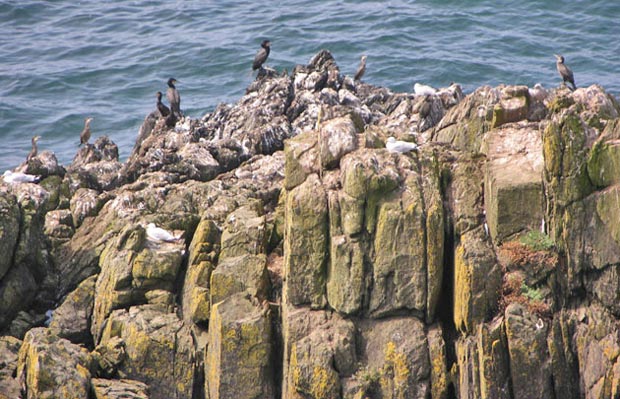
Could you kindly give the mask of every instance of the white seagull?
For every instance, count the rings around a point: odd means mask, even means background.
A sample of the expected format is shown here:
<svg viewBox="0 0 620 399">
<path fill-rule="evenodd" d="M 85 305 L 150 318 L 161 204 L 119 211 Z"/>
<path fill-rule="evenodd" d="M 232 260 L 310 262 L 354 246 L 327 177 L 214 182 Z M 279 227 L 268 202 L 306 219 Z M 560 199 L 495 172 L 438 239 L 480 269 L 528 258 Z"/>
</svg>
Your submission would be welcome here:
<svg viewBox="0 0 620 399">
<path fill-rule="evenodd" d="M 418 149 L 418 146 L 414 143 L 403 141 L 396 140 L 394 137 L 388 137 L 386 144 L 386 149 L 391 152 L 403 153 L 413 151 Z"/>
<path fill-rule="evenodd" d="M 413 89 L 414 87 L 414 93 L 417 95 L 433 95 L 437 93 L 437 89 L 434 88 L 430 86 L 418 83 L 415 83 Z"/>
<path fill-rule="evenodd" d="M 164 229 L 156 226 L 154 223 L 148 223 L 146 229 L 146 233 L 148 238 L 154 241 L 162 242 L 174 242 L 179 240 L 181 236 L 176 236 Z"/>
<path fill-rule="evenodd" d="M 40 176 L 33 175 L 27 174 L 20 172 L 13 172 L 7 169 L 3 174 L 3 178 L 6 183 L 15 184 L 30 182 L 39 182 Z"/>
</svg>

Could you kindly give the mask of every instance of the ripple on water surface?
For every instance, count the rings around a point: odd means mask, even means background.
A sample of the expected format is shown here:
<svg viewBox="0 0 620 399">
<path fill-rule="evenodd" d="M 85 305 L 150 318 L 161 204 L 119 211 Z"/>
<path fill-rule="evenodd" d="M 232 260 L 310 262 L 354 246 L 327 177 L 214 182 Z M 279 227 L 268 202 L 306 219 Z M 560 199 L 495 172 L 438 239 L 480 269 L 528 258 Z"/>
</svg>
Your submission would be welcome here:
<svg viewBox="0 0 620 399">
<path fill-rule="evenodd" d="M 0 170 L 18 165 L 28 153 L 31 135 L 41 134 L 40 148 L 53 150 L 65 165 L 73 158 L 85 115 L 93 116 L 93 139 L 106 133 L 118 144 L 122 159 L 129 154 L 144 116 L 154 109 L 156 91 L 165 91 L 167 77 L 177 77 L 184 111 L 194 118 L 213 110 L 219 102 L 236 102 L 251 80 L 250 63 L 263 37 L 273 41 L 269 66 L 290 71 L 296 63 L 305 63 L 319 50 L 326 47 L 333 53 L 343 73 L 353 74 L 363 53 L 369 55 L 365 81 L 400 91 L 411 91 L 414 81 L 440 86 L 459 81 L 467 92 L 483 84 L 559 84 L 552 53 L 564 53 L 579 86 L 598 83 L 617 96 L 620 90 L 618 78 L 620 25 L 615 19 L 620 13 L 620 2 L 545 2 L 449 0 L 405 1 L 332 1 L 314 2 L 297 0 L 269 3 L 226 1 L 211 2 L 189 1 L 75 2 L 66 0 L 50 1 L 0 2 L 0 102 Z"/>
</svg>

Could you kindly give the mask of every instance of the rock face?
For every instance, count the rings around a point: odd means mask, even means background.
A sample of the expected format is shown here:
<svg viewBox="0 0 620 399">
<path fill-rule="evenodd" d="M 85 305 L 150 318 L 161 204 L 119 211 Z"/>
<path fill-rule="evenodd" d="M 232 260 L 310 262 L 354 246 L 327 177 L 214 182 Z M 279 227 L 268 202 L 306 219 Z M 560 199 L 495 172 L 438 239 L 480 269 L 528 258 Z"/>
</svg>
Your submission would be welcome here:
<svg viewBox="0 0 620 399">
<path fill-rule="evenodd" d="M 44 177 L 40 184 L 0 185 L 0 340 L 0 398 L 297 398 L 301 399 L 604 398 L 620 398 L 620 237 L 618 200 L 620 187 L 620 105 L 598 85 L 571 91 L 564 88 L 543 91 L 523 86 L 480 87 L 466 96 L 456 83 L 431 95 L 396 93 L 342 76 L 334 57 L 324 49 L 290 75 L 263 68 L 237 104 L 223 104 L 199 119 L 183 118 L 170 128 L 155 111 L 146 117 L 128 161 L 120 163 L 117 146 L 104 136 L 80 150 L 66 169 L 47 151 L 18 168 Z M 403 154 L 386 151 L 385 142 L 390 137 L 417 143 L 418 150 Z M 179 238 L 166 243 L 145 234 L 148 222 L 173 232 Z"/>
</svg>

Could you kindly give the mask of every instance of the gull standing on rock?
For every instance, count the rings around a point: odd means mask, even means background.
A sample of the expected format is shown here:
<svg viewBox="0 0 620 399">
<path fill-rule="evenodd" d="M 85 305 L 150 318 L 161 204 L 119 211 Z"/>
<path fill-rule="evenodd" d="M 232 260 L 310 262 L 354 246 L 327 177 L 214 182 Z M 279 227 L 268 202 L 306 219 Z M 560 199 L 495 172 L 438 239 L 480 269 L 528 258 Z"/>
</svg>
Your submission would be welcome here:
<svg viewBox="0 0 620 399">
<path fill-rule="evenodd" d="M 402 153 L 413 151 L 418 149 L 418 146 L 414 143 L 403 141 L 396 140 L 394 137 L 389 137 L 386 142 L 386 149 L 391 152 Z"/>
<path fill-rule="evenodd" d="M 7 169 L 3 174 L 3 178 L 5 182 L 10 184 L 29 183 L 35 183 L 40 180 L 40 176 L 33 175 L 27 174 L 20 172 L 13 172 Z"/>
<path fill-rule="evenodd" d="M 434 88 L 430 86 L 418 83 L 414 83 L 414 93 L 417 95 L 433 95 L 437 93 L 437 89 Z"/>
<path fill-rule="evenodd" d="M 38 150 L 37 143 L 40 138 L 40 136 L 36 135 L 31 139 L 32 147 L 32 148 L 30 152 L 27 157 L 26 162 L 28 162 L 38 155 Z"/>
<path fill-rule="evenodd" d="M 88 144 L 88 142 L 91 136 L 90 124 L 91 122 L 94 118 L 90 117 L 86 117 L 88 118 L 85 118 L 85 124 L 83 129 L 80 135 L 80 146 L 83 144 Z"/>
<path fill-rule="evenodd" d="M 261 44 L 261 48 L 257 53 L 253 61 L 252 70 L 256 70 L 260 68 L 262 68 L 263 63 L 266 61 L 270 53 L 270 44 L 271 44 L 269 40 L 264 40 Z"/>
<path fill-rule="evenodd" d="M 170 110 L 166 105 L 162 103 L 161 98 L 162 98 L 162 94 L 159 90 L 156 94 L 157 101 L 156 105 L 161 117 L 165 117 L 169 115 L 170 114 Z"/>
<path fill-rule="evenodd" d="M 365 74 L 366 68 L 366 63 L 367 57 L 366 55 L 362 55 L 360 60 L 360 64 L 354 77 L 354 81 L 360 81 L 364 74 Z"/>
<path fill-rule="evenodd" d="M 146 230 L 147 237 L 153 241 L 164 242 L 174 242 L 179 240 L 180 236 L 177 237 L 168 231 L 162 228 L 158 227 L 153 223 L 148 223 Z"/>
<path fill-rule="evenodd" d="M 548 95 L 548 94 L 545 88 L 540 83 L 536 83 L 533 88 L 529 88 L 528 90 L 530 97 L 537 101 L 541 102 L 545 100 Z"/>
<path fill-rule="evenodd" d="M 564 62 L 564 57 L 560 55 L 554 54 L 556 58 L 556 66 L 557 70 L 563 79 L 563 83 L 569 82 L 572 86 L 572 90 L 576 89 L 573 72 Z"/>
<path fill-rule="evenodd" d="M 167 82 L 168 87 L 167 92 L 167 98 L 169 102 L 170 106 L 170 111 L 179 119 L 182 115 L 180 108 L 181 98 L 180 100 L 180 95 L 178 91 L 175 86 L 175 83 L 177 83 L 176 79 L 171 77 Z"/>
</svg>

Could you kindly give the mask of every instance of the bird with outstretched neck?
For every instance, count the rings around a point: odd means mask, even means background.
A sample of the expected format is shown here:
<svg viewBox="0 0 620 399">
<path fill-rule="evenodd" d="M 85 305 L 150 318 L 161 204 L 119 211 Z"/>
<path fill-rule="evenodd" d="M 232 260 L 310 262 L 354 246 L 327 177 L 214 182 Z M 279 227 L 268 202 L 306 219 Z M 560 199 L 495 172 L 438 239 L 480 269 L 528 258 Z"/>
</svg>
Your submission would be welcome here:
<svg viewBox="0 0 620 399">
<path fill-rule="evenodd" d="M 266 61 L 270 53 L 270 46 L 271 44 L 269 40 L 264 40 L 261 44 L 261 48 L 257 53 L 253 61 L 252 69 L 255 70 L 262 68 L 263 63 Z"/>
<path fill-rule="evenodd" d="M 32 148 L 30 152 L 27 157 L 26 161 L 28 162 L 38 155 L 38 148 L 37 143 L 40 138 L 40 136 L 36 135 L 31 139 L 32 147 Z"/>
<path fill-rule="evenodd" d="M 365 74 L 366 68 L 366 61 L 367 57 L 366 55 L 362 55 L 360 60 L 360 64 L 354 76 L 354 81 L 360 81 L 364 74 Z"/>
<path fill-rule="evenodd" d="M 181 102 L 180 95 L 175 85 L 177 83 L 177 79 L 170 77 L 167 83 L 168 87 L 167 92 L 167 98 L 169 102 L 170 106 L 170 110 L 177 118 L 181 118 L 182 116 L 180 105 Z"/>
<path fill-rule="evenodd" d="M 557 70 L 563 79 L 563 83 L 569 82 L 572 86 L 572 90 L 576 89 L 573 72 L 564 62 L 564 56 L 555 54 L 556 60 L 556 66 Z"/>
<path fill-rule="evenodd" d="M 94 118 L 90 117 L 86 117 L 88 118 L 85 118 L 85 124 L 83 129 L 80 135 L 80 146 L 83 144 L 88 144 L 88 142 L 91 136 L 90 124 L 91 122 Z"/>
</svg>

